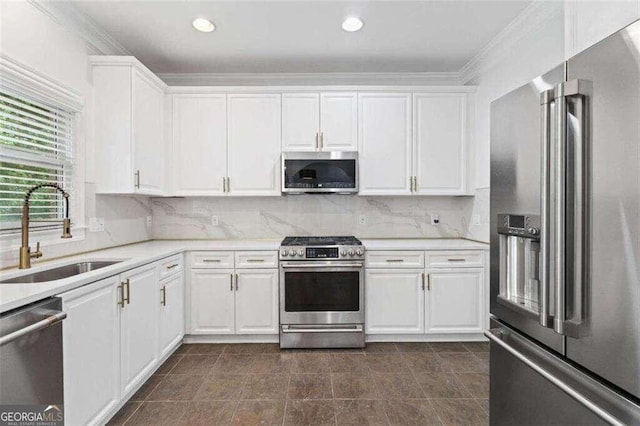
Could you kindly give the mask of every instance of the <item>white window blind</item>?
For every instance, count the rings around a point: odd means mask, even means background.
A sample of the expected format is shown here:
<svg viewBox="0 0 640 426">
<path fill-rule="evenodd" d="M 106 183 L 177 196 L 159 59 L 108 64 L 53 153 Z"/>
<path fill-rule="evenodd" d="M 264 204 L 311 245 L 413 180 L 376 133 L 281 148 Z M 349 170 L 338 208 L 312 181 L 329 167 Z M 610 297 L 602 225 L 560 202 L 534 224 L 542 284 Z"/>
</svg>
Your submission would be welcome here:
<svg viewBox="0 0 640 426">
<path fill-rule="evenodd" d="M 45 183 L 56 183 L 72 194 L 73 125 L 74 113 L 38 101 L 3 89 L 0 93 L 0 231 L 14 230 L 19 227 L 23 201 L 26 190 L 35 185 Z M 64 205 L 61 195 L 53 189 L 43 188 L 33 193 L 30 202 L 30 216 L 33 220 L 62 218 Z M 45 227 L 46 223 L 36 223 L 32 227 Z"/>
</svg>

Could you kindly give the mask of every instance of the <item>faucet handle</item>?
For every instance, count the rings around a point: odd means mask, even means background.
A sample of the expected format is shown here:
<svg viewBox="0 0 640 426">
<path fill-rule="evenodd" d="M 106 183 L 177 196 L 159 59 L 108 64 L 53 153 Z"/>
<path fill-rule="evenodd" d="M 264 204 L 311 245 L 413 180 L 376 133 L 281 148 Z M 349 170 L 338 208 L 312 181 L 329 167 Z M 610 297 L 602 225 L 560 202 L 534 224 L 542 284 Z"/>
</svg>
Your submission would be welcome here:
<svg viewBox="0 0 640 426">
<path fill-rule="evenodd" d="M 35 252 L 31 254 L 31 257 L 35 258 L 39 258 L 42 257 L 43 253 L 40 250 L 40 244 L 39 240 L 36 244 L 36 248 Z"/>
</svg>

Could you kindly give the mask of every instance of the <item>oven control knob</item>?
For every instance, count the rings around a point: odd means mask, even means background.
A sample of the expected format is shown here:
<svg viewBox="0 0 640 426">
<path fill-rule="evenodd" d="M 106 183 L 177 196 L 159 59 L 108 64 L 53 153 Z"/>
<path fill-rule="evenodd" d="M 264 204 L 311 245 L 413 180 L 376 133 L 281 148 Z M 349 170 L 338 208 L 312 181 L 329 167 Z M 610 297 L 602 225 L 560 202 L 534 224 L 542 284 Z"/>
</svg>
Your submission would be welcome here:
<svg viewBox="0 0 640 426">
<path fill-rule="evenodd" d="M 282 256 L 286 257 L 286 256 L 290 255 L 289 254 L 288 250 L 283 250 L 282 252 Z"/>
<path fill-rule="evenodd" d="M 364 255 L 364 251 L 362 249 L 358 249 L 356 253 L 357 253 L 358 256 L 362 256 Z"/>
<path fill-rule="evenodd" d="M 348 253 L 350 255 L 348 256 L 353 256 L 355 255 L 355 251 L 352 249 L 350 249 Z"/>
<path fill-rule="evenodd" d="M 304 251 L 301 249 L 299 249 L 297 254 L 300 256 L 303 256 L 304 255 Z"/>
<path fill-rule="evenodd" d="M 345 256 L 347 255 L 347 251 L 344 249 L 340 252 L 341 256 Z"/>
<path fill-rule="evenodd" d="M 536 228 L 532 227 L 528 229 L 528 232 L 533 235 L 537 235 L 539 232 L 540 231 Z"/>
</svg>

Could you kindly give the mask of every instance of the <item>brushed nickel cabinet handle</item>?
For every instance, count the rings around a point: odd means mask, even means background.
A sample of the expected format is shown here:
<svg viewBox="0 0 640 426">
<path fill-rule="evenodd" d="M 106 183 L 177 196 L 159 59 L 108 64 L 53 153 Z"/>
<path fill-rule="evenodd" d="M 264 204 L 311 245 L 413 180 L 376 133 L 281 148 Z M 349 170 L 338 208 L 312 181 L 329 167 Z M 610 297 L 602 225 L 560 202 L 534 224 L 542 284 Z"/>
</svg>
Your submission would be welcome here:
<svg viewBox="0 0 640 426">
<path fill-rule="evenodd" d="M 427 280 L 427 290 L 429 291 L 431 290 L 430 285 L 430 274 L 426 274 Z"/>
<path fill-rule="evenodd" d="M 323 149 L 324 141 L 324 136 L 323 132 L 320 132 L 320 149 Z"/>
<path fill-rule="evenodd" d="M 425 288 L 425 281 L 426 281 L 425 277 L 425 273 L 423 271 L 422 276 L 422 289 L 424 292 Z"/>
<path fill-rule="evenodd" d="M 166 269 L 172 269 L 180 265 L 176 263 L 176 264 L 171 265 L 166 267 Z"/>
<path fill-rule="evenodd" d="M 222 178 L 223 182 L 223 193 L 226 193 L 226 178 L 224 177 Z"/>
<path fill-rule="evenodd" d="M 238 275 L 236 272 L 235 277 L 235 290 L 238 291 L 239 289 L 238 279 Z"/>
<path fill-rule="evenodd" d="M 230 274 L 230 291 L 233 291 L 233 274 Z"/>
<path fill-rule="evenodd" d="M 467 260 L 463 258 L 462 258 L 448 258 L 447 261 L 450 262 L 463 262 Z"/>
<path fill-rule="evenodd" d="M 126 284 L 126 300 L 127 304 L 130 304 L 130 280 L 128 277 L 124 284 Z"/>
<path fill-rule="evenodd" d="M 140 170 L 137 170 L 135 173 L 135 188 L 138 189 L 140 188 Z"/>
<path fill-rule="evenodd" d="M 222 261 L 219 259 L 203 259 L 202 262 L 205 263 L 218 263 Z"/>
<path fill-rule="evenodd" d="M 120 300 L 118 300 L 117 304 L 123 308 L 125 307 L 124 285 L 124 284 L 125 283 L 122 283 L 116 287 L 119 291 L 120 295 Z"/>
<path fill-rule="evenodd" d="M 228 177 L 226 178 L 227 182 L 227 193 L 230 193 L 230 178 Z"/>
<path fill-rule="evenodd" d="M 162 288 L 161 287 L 161 292 L 162 296 L 161 303 L 162 306 L 166 306 L 166 287 L 164 284 Z"/>
<path fill-rule="evenodd" d="M 404 262 L 404 259 L 386 259 L 386 262 L 393 263 L 399 263 Z"/>
<path fill-rule="evenodd" d="M 250 262 L 257 263 L 263 262 L 266 260 L 262 259 L 247 259 L 246 262 Z"/>
<path fill-rule="evenodd" d="M 316 132 L 315 139 L 315 145 L 316 149 L 319 149 L 320 148 L 319 137 L 319 132 Z"/>
</svg>

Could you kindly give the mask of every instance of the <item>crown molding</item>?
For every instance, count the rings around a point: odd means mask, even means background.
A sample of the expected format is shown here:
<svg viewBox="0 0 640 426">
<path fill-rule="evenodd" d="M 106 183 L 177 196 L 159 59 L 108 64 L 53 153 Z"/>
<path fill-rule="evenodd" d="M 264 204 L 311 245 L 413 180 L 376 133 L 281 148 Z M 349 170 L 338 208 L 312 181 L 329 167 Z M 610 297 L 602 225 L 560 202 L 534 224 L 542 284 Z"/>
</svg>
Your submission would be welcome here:
<svg viewBox="0 0 640 426">
<path fill-rule="evenodd" d="M 129 51 L 106 32 L 94 21 L 85 14 L 79 11 L 71 2 L 38 0 L 27 0 L 31 5 L 43 13 L 55 22 L 74 32 L 98 54 L 109 55 L 132 55 Z"/>
<path fill-rule="evenodd" d="M 564 9 L 564 2 L 560 1 L 535 0 L 526 8 L 469 61 L 459 70 L 459 76 L 462 84 L 466 84 L 476 77 L 480 74 L 487 71 L 497 63 L 506 58 L 520 41 L 532 33 L 539 30 L 544 27 L 546 23 L 555 17 L 562 14 Z"/>
<path fill-rule="evenodd" d="M 69 87 L 27 66 L 0 52 L 0 87 L 23 95 L 27 95 L 51 105 L 65 108 L 75 112 L 81 112 L 84 104 L 84 100 L 81 94 Z"/>
<path fill-rule="evenodd" d="M 271 85 L 286 86 L 297 86 L 312 85 L 316 86 L 331 85 L 342 85 L 346 86 L 361 85 L 405 85 L 409 86 L 434 85 L 461 85 L 459 72 L 438 72 L 384 73 L 369 72 L 353 73 L 330 73 L 163 73 L 157 74 L 162 80 L 170 86 L 267 86 Z"/>
</svg>

